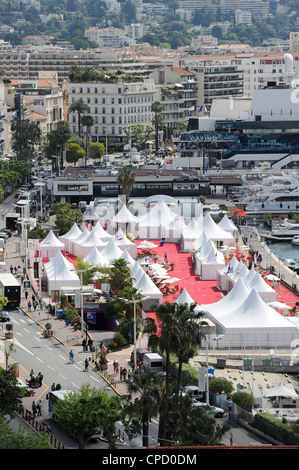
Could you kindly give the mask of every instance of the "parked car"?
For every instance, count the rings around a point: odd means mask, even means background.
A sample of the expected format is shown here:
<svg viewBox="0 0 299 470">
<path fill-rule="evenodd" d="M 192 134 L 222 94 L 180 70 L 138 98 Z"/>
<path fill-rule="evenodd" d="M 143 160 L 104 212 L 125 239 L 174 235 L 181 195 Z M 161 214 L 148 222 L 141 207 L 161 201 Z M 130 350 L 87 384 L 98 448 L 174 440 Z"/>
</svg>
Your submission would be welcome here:
<svg viewBox="0 0 299 470">
<path fill-rule="evenodd" d="M 207 404 L 207 403 L 196 401 L 198 400 L 194 400 L 193 406 L 197 407 L 199 406 L 206 407 L 208 413 L 211 413 L 216 418 L 224 417 L 226 414 L 226 412 L 221 408 L 210 405 Z"/>
<path fill-rule="evenodd" d="M 1 229 L 0 234 L 0 238 L 8 239 L 10 236 L 7 232 Z"/>
<path fill-rule="evenodd" d="M 0 322 L 10 322 L 10 318 L 7 311 L 4 311 L 0 312 Z"/>
</svg>

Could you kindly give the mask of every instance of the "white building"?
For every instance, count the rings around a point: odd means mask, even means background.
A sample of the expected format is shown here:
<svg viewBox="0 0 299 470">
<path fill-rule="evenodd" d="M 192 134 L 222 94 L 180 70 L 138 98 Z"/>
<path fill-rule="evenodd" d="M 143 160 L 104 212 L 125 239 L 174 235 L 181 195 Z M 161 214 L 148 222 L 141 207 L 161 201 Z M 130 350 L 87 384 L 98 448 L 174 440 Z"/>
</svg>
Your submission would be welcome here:
<svg viewBox="0 0 299 470">
<path fill-rule="evenodd" d="M 106 136 L 111 140 L 122 142 L 125 136 L 123 128 L 135 124 L 141 124 L 145 130 L 147 125 L 152 125 L 152 117 L 151 106 L 154 100 L 155 86 L 153 80 L 149 79 L 131 81 L 124 81 L 120 79 L 112 82 L 107 77 L 107 81 L 82 83 L 70 83 L 69 88 L 69 105 L 80 98 L 89 106 L 90 110 L 89 114 L 94 118 L 94 124 L 91 129 L 91 134 L 94 141 L 105 141 Z M 76 113 L 69 113 L 69 119 L 70 125 L 73 133 L 78 133 L 78 119 Z"/>
<path fill-rule="evenodd" d="M 252 15 L 250 11 L 245 11 L 238 9 L 235 12 L 235 24 L 237 25 L 244 24 L 248 25 L 252 25 Z"/>
</svg>

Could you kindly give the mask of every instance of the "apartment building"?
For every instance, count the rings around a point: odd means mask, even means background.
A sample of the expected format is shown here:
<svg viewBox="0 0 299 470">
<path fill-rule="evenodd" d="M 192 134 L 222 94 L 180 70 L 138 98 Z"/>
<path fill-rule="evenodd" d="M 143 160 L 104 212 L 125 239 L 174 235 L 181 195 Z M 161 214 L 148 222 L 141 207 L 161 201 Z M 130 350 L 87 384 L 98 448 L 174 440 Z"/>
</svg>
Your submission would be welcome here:
<svg viewBox="0 0 299 470">
<path fill-rule="evenodd" d="M 84 31 L 85 36 L 88 39 L 97 43 L 101 47 L 108 47 L 119 48 L 126 45 L 131 45 L 135 44 L 135 40 L 131 37 L 127 36 L 125 30 L 118 28 L 110 27 L 104 28 L 91 27 Z"/>
<path fill-rule="evenodd" d="M 289 49 L 291 52 L 294 51 L 298 51 L 299 49 L 299 32 L 290 32 L 289 39 Z"/>
<path fill-rule="evenodd" d="M 230 68 L 233 75 L 229 81 L 229 85 L 237 84 L 238 73 L 242 74 L 238 80 L 238 89 L 233 90 L 231 86 L 227 88 L 227 92 L 232 91 L 231 96 L 242 95 L 252 97 L 255 90 L 262 89 L 270 82 L 284 83 L 289 80 L 289 74 L 286 68 L 285 52 L 268 52 L 254 53 L 252 52 L 247 54 L 243 54 L 195 56 L 184 57 L 179 62 L 180 66 L 190 71 L 197 72 L 202 75 L 210 74 L 210 78 L 212 79 L 211 73 L 213 68 L 223 67 Z M 206 90 L 202 99 L 208 99 L 207 90 L 211 90 L 211 84 L 216 92 L 215 97 L 225 96 L 221 93 L 221 89 L 217 90 L 219 83 L 215 76 L 214 82 L 206 86 Z M 294 78 L 299 78 L 299 53 L 293 53 L 293 70 Z M 206 79 L 197 76 L 199 90 Z M 226 96 L 230 96 L 229 92 Z"/>
<path fill-rule="evenodd" d="M 185 120 L 196 113 L 195 109 L 197 105 L 197 91 L 198 93 L 197 83 L 194 73 L 183 69 L 179 67 L 162 67 L 150 74 L 149 77 L 154 80 L 156 89 L 155 100 L 160 102 L 163 108 L 162 113 L 166 127 L 171 128 L 175 136 L 176 134 L 177 122 L 180 121 Z"/>
<path fill-rule="evenodd" d="M 250 12 L 256 14 L 260 16 L 269 16 L 269 8 L 270 2 L 261 0 L 220 0 L 219 7 L 222 13 L 229 13 L 230 11 L 234 11 L 238 10 Z"/>
<path fill-rule="evenodd" d="M 94 118 L 94 124 L 91 129 L 92 140 L 106 143 L 107 137 L 109 140 L 109 144 L 116 142 L 122 142 L 126 140 L 126 136 L 124 131 L 124 127 L 139 123 L 145 129 L 147 125 L 152 125 L 152 117 L 151 106 L 154 100 L 155 87 L 153 79 L 142 79 L 138 81 L 126 81 L 122 79 L 114 80 L 109 80 L 108 75 L 106 81 L 82 83 L 72 82 L 69 85 L 69 105 L 81 98 L 89 106 L 90 110 L 89 114 Z M 76 113 L 69 113 L 69 122 L 73 133 L 78 133 L 78 118 Z"/>
</svg>

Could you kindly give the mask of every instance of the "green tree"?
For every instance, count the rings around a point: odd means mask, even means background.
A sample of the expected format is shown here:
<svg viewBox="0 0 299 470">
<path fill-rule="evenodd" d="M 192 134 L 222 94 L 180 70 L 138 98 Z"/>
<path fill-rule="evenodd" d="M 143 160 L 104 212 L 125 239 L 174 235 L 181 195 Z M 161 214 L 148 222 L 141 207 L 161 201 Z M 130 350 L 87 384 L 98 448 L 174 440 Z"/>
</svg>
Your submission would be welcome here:
<svg viewBox="0 0 299 470">
<path fill-rule="evenodd" d="M 131 287 L 132 285 L 131 271 L 129 265 L 125 260 L 120 258 L 113 261 L 112 268 L 111 266 L 109 281 L 112 291 L 118 295 L 120 291 L 123 291 L 127 287 Z"/>
<path fill-rule="evenodd" d="M 90 112 L 90 107 L 84 102 L 82 98 L 77 99 L 74 103 L 70 104 L 68 111 L 68 114 L 73 113 L 77 113 L 78 119 L 78 132 L 79 138 L 81 135 L 81 116 L 85 114 Z"/>
<path fill-rule="evenodd" d="M 17 378 L 15 372 L 11 367 L 6 370 L 0 368 L 0 416 L 4 417 L 5 415 L 9 415 L 12 419 L 14 416 L 14 412 L 18 409 L 22 402 L 21 390 L 17 382 Z"/>
<path fill-rule="evenodd" d="M 76 260 L 76 269 L 79 271 L 83 270 L 82 275 L 82 279 L 83 285 L 85 285 L 92 284 L 93 278 L 95 272 L 98 271 L 98 267 L 94 266 L 89 263 L 85 262 L 82 258 L 78 257 Z"/>
<path fill-rule="evenodd" d="M 48 145 L 46 149 L 46 153 L 50 154 L 51 156 L 56 155 L 60 152 L 60 166 L 62 170 L 64 166 L 63 157 L 63 152 L 67 143 L 70 139 L 72 135 L 69 123 L 65 121 L 60 121 L 57 123 L 57 127 L 48 134 Z"/>
<path fill-rule="evenodd" d="M 47 235 L 47 231 L 41 228 L 41 227 L 38 223 L 35 228 L 31 229 L 28 234 L 28 239 L 44 239 Z"/>
<path fill-rule="evenodd" d="M 35 151 L 35 147 L 40 141 L 41 136 L 41 132 L 39 127 L 37 123 L 31 122 L 27 119 L 24 120 L 16 119 L 13 123 L 11 127 L 12 131 L 12 149 L 16 152 L 17 160 L 31 160 L 34 156 Z"/>
<path fill-rule="evenodd" d="M 131 193 L 132 185 L 135 183 L 136 177 L 135 173 L 128 167 L 124 167 L 122 168 L 121 168 L 118 174 L 118 178 L 117 179 L 118 185 L 122 187 L 122 194 L 129 198 Z"/>
<path fill-rule="evenodd" d="M 125 408 L 126 414 L 130 417 L 134 417 L 138 416 L 141 421 L 143 429 L 142 433 L 143 437 L 143 444 L 146 448 L 149 446 L 149 423 L 152 418 L 158 415 L 163 397 L 162 378 L 159 374 L 153 374 L 149 372 L 144 372 L 140 374 L 131 374 L 126 381 L 128 393 L 128 397 L 130 401 L 129 405 Z M 134 396 L 134 401 L 131 400 Z"/>
<path fill-rule="evenodd" d="M 159 131 L 163 129 L 164 123 L 164 119 L 162 115 L 162 110 L 163 108 L 161 103 L 157 101 L 154 101 L 151 106 L 151 110 L 154 114 L 152 122 L 153 125 L 155 130 L 155 144 L 156 152 L 159 148 Z"/>
<path fill-rule="evenodd" d="M 71 204 L 64 202 L 58 202 L 53 204 L 53 209 L 55 213 L 56 217 L 55 223 L 59 230 L 59 234 L 62 235 L 68 232 L 76 222 L 80 226 L 82 223 L 82 211 L 75 209 L 71 209 Z"/>
<path fill-rule="evenodd" d="M 143 307 L 143 301 L 145 297 L 144 296 L 140 290 L 130 285 L 128 286 L 127 286 L 123 289 L 119 291 L 118 297 L 118 301 L 123 309 L 125 310 L 126 314 L 126 318 L 128 321 L 132 321 L 134 317 L 134 304 L 132 303 L 127 302 L 123 299 L 139 301 L 136 304 L 136 315 L 138 318 L 138 314 L 139 310 Z"/>
<path fill-rule="evenodd" d="M 84 149 L 78 144 L 74 142 L 72 142 L 68 144 L 66 149 L 67 151 L 67 161 L 70 163 L 77 163 L 79 159 L 84 158 L 85 158 L 86 155 Z"/>
<path fill-rule="evenodd" d="M 90 128 L 93 126 L 94 122 L 94 120 L 92 116 L 90 115 L 83 115 L 81 120 L 83 128 L 84 127 L 86 127 L 86 132 L 85 151 L 86 155 L 85 162 L 85 168 L 87 165 L 87 161 L 88 143 L 88 136 L 90 132 Z"/>
<path fill-rule="evenodd" d="M 136 124 L 138 125 L 133 125 L 124 127 L 123 129 L 129 140 L 134 139 L 134 144 L 136 147 L 138 151 L 144 149 L 146 143 L 149 139 L 151 135 L 154 131 L 154 128 L 150 126 L 146 126 L 146 128 L 144 132 L 143 127 L 144 126 Z"/>
<path fill-rule="evenodd" d="M 71 390 L 63 400 L 59 400 L 54 406 L 55 414 L 55 418 L 58 425 L 66 432 L 70 435 L 75 437 L 78 443 L 79 449 L 84 449 L 86 445 L 99 426 L 103 428 L 110 448 L 114 448 L 116 439 L 115 430 L 115 424 L 120 418 L 121 407 L 119 398 L 115 396 L 109 397 L 106 391 L 93 388 L 88 384 L 82 385 L 78 394 Z"/>
<path fill-rule="evenodd" d="M 46 429 L 42 435 L 38 435 L 22 423 L 19 424 L 19 428 L 16 430 L 12 429 L 9 420 L 0 415 L 0 449 L 6 450 L 10 449 L 14 449 L 18 450 L 23 449 L 29 450 L 30 449 L 53 449 L 53 446 L 49 444 L 49 436 Z"/>
<path fill-rule="evenodd" d="M 209 379 L 209 388 L 212 393 L 217 394 L 221 393 L 223 392 L 228 394 L 232 393 L 233 389 L 233 386 L 231 382 L 227 380 L 222 378 L 213 377 Z"/>
<path fill-rule="evenodd" d="M 236 392 L 232 394 L 232 399 L 235 404 L 238 405 L 244 409 L 248 411 L 252 411 L 252 407 L 255 403 L 255 400 L 253 395 L 249 393 L 245 392 Z"/>
<path fill-rule="evenodd" d="M 105 153 L 105 147 L 103 143 L 97 142 L 90 142 L 88 146 L 87 153 L 89 157 L 95 160 L 96 159 L 101 159 L 102 157 Z"/>
</svg>

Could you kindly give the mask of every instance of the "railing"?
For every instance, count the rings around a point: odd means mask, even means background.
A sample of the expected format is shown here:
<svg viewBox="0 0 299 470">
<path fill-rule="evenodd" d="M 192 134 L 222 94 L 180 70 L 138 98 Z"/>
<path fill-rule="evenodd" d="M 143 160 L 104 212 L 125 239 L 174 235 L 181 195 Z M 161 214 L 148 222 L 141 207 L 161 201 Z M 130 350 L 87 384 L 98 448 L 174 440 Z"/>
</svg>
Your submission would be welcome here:
<svg viewBox="0 0 299 470">
<path fill-rule="evenodd" d="M 31 429 L 39 435 L 47 431 L 49 438 L 49 443 L 56 449 L 64 449 L 65 447 L 63 443 L 52 433 L 52 427 L 47 424 L 43 421 L 38 421 L 33 415 L 33 413 L 21 406 L 16 414 L 19 418 L 26 422 L 31 428 Z"/>
</svg>

